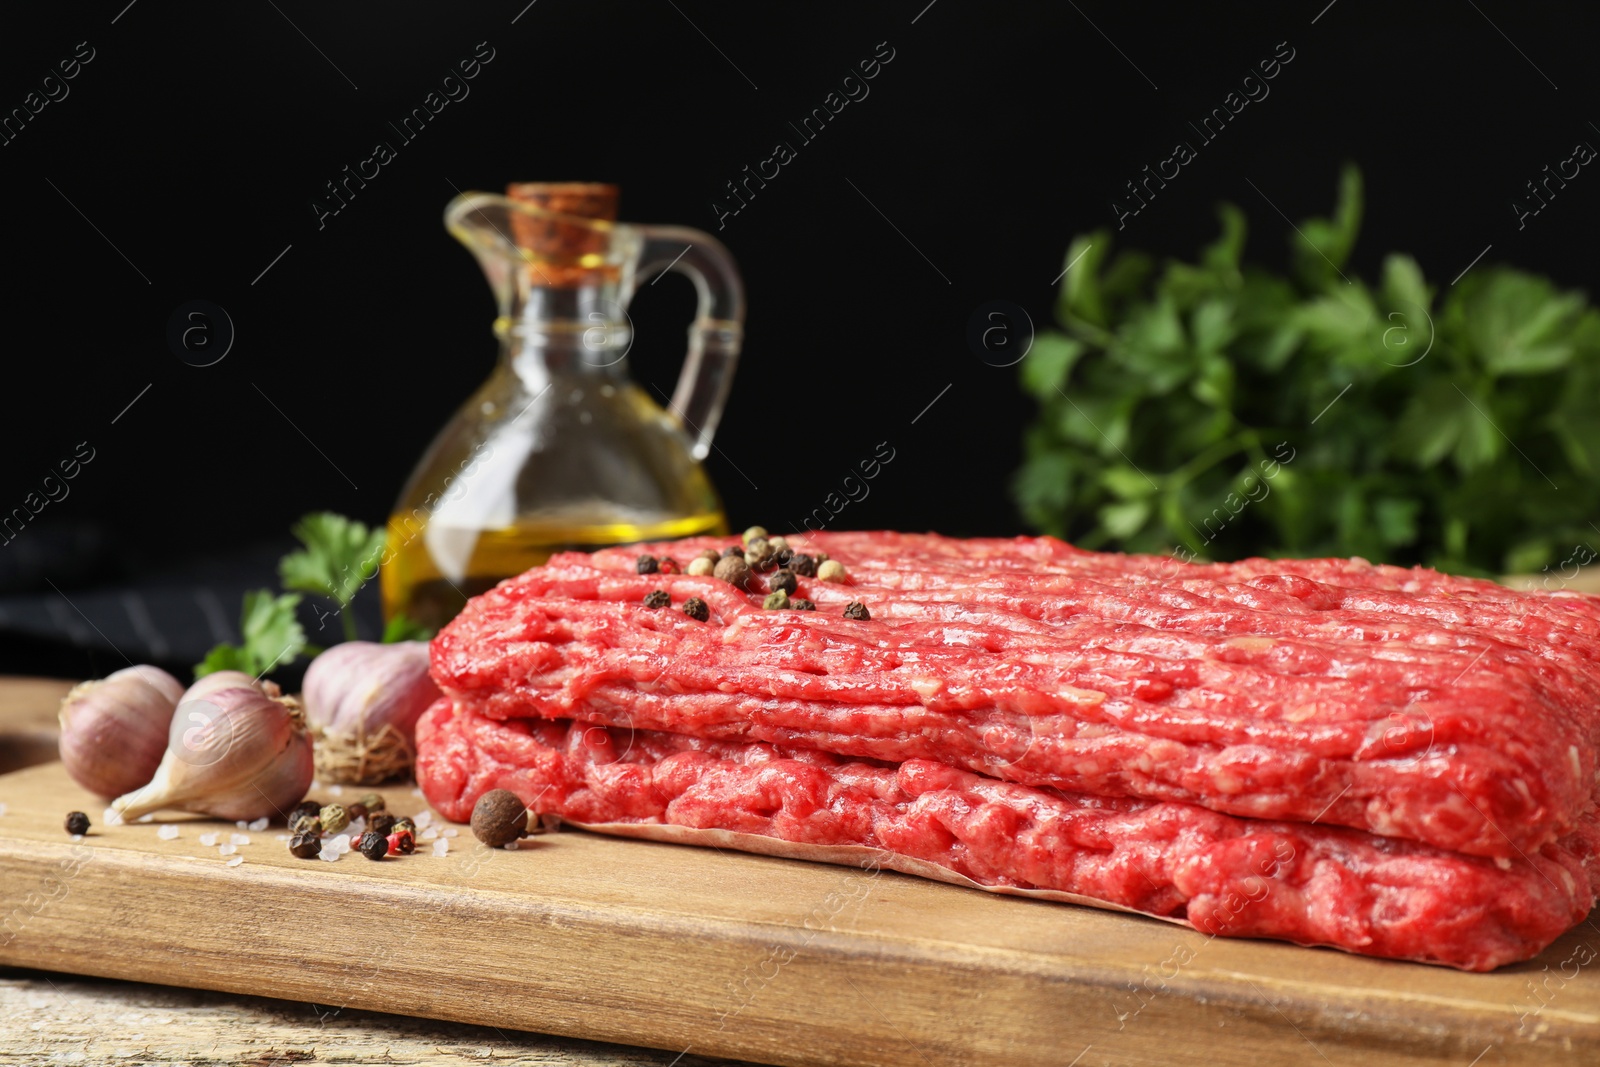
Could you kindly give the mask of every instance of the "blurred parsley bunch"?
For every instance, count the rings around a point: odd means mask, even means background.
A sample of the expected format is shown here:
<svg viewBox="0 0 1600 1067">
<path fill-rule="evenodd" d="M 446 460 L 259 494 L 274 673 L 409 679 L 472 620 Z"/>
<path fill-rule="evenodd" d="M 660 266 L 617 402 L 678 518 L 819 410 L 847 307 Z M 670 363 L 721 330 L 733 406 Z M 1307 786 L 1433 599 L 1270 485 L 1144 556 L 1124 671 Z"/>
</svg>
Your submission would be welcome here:
<svg viewBox="0 0 1600 1067">
<path fill-rule="evenodd" d="M 1040 404 L 1014 484 L 1015 497 L 1030 524 L 1085 547 L 1159 552 L 1180 549 L 1211 559 L 1269 556 L 1349 556 L 1477 574 L 1532 573 L 1600 537 L 1600 318 L 1581 293 L 1560 292 L 1547 279 L 1511 269 L 1476 267 L 1440 297 L 1409 256 L 1391 254 L 1375 287 L 1345 272 L 1363 211 L 1360 173 L 1346 167 L 1332 218 L 1306 220 L 1291 237 L 1290 277 L 1240 266 L 1247 222 L 1237 206 L 1220 207 L 1221 236 L 1192 263 L 1172 261 L 1160 268 L 1137 251 L 1112 258 L 1107 230 L 1076 238 L 1056 308 L 1063 332 L 1042 332 L 1020 367 L 1023 386 Z"/>
</svg>

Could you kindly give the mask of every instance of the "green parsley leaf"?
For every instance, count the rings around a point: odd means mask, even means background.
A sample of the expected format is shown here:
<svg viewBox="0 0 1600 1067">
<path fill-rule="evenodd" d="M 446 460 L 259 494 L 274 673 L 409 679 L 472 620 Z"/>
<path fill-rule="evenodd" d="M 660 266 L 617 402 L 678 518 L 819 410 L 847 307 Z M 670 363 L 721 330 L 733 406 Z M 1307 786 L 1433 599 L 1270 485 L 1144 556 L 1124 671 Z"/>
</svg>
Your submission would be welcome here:
<svg viewBox="0 0 1600 1067">
<path fill-rule="evenodd" d="M 295 616 L 295 610 L 302 598 L 297 594 L 274 595 L 269 589 L 251 591 L 244 596 L 240 625 L 243 642 L 240 646 L 221 644 L 213 648 L 195 670 L 197 677 L 223 670 L 239 670 L 259 678 L 278 666 L 287 665 L 300 655 L 306 645 L 304 630 Z"/>
</svg>

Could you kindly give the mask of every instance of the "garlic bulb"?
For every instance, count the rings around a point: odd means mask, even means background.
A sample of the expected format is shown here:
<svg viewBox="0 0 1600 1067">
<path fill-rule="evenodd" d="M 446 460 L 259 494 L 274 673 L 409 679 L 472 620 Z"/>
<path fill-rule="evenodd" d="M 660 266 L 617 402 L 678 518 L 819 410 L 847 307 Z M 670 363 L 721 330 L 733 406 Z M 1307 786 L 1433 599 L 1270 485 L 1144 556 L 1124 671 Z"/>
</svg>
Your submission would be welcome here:
<svg viewBox="0 0 1600 1067">
<path fill-rule="evenodd" d="M 428 675 L 428 643 L 415 641 L 394 643 L 348 642 L 334 646 L 314 659 L 305 676 L 302 697 L 316 740 L 317 772 L 323 781 L 372 785 L 409 770 L 413 760 L 415 724 L 424 710 L 442 695 Z"/>
<path fill-rule="evenodd" d="M 146 786 L 118 798 L 111 806 L 127 821 L 160 809 L 187 810 L 230 820 L 251 820 L 283 814 L 304 797 L 313 777 L 312 743 L 299 705 L 291 698 L 273 699 L 254 687 L 238 686 L 211 690 L 201 699 L 185 699 L 177 708 L 169 732 L 167 750 L 153 779 Z"/>
<path fill-rule="evenodd" d="M 172 716 L 184 689 L 174 677 L 157 667 L 141 665 L 117 671 L 101 681 L 87 681 L 73 688 L 62 701 L 59 713 L 60 734 L 59 751 L 67 772 L 80 786 L 102 797 L 115 797 L 150 782 L 164 754 Z"/>
<path fill-rule="evenodd" d="M 211 693 L 228 688 L 255 688 L 274 698 L 281 696 L 281 689 L 272 681 L 256 679 L 244 672 L 235 670 L 222 670 L 200 677 L 183 694 L 183 701 L 204 699 Z"/>
</svg>

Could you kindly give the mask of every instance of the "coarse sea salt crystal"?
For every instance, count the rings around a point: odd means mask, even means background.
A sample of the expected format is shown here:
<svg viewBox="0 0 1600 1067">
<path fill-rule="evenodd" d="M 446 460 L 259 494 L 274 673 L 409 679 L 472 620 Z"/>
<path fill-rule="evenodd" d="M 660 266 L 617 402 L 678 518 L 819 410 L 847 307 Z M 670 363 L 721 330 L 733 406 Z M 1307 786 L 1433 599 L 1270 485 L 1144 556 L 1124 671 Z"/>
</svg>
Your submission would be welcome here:
<svg viewBox="0 0 1600 1067">
<path fill-rule="evenodd" d="M 425 841 L 431 841 L 440 837 L 438 831 L 430 828 L 430 829 L 421 832 L 421 839 Z"/>
<path fill-rule="evenodd" d="M 270 819 L 267 817 L 261 817 L 249 823 L 247 827 L 250 831 L 260 832 L 266 830 L 270 824 Z"/>
<path fill-rule="evenodd" d="M 425 830 L 432 824 L 433 818 L 431 811 L 424 810 L 413 817 L 413 824 L 420 830 Z"/>
<path fill-rule="evenodd" d="M 248 826 L 248 822 L 245 820 L 238 820 L 235 824 L 238 829 L 246 829 Z"/>
<path fill-rule="evenodd" d="M 102 821 L 104 825 L 108 826 L 123 825 L 123 820 L 119 812 L 111 807 L 107 807 L 104 811 L 102 817 Z"/>
<path fill-rule="evenodd" d="M 244 862 L 244 857 L 240 855 L 236 855 L 226 862 L 226 866 L 232 867 L 236 867 Z"/>
<path fill-rule="evenodd" d="M 518 849 L 518 844 L 516 841 L 512 841 L 503 846 L 504 849 L 510 851 L 514 851 Z"/>
<path fill-rule="evenodd" d="M 454 838 L 458 836 L 459 831 L 454 828 L 447 828 L 442 831 L 443 836 L 449 838 Z"/>
<path fill-rule="evenodd" d="M 179 827 L 175 824 L 165 824 L 158 829 L 157 835 L 160 839 L 167 840 L 173 840 L 179 838 Z"/>
<path fill-rule="evenodd" d="M 342 833 L 331 839 L 332 845 L 342 854 L 347 853 L 351 851 L 350 838 L 348 834 Z"/>
<path fill-rule="evenodd" d="M 321 860 L 331 862 L 338 861 L 342 854 L 338 848 L 330 841 L 324 841 L 322 848 L 318 855 Z"/>
<path fill-rule="evenodd" d="M 200 845 L 204 847 L 210 847 L 215 846 L 218 842 L 220 835 L 217 831 L 200 834 L 198 840 Z"/>
<path fill-rule="evenodd" d="M 251 840 L 247 834 L 233 833 L 229 837 L 229 843 L 233 845 L 249 845 Z"/>
<path fill-rule="evenodd" d="M 343 788 L 339 785 L 330 785 L 327 791 L 334 796 L 341 796 L 343 793 Z"/>
<path fill-rule="evenodd" d="M 136 821 L 142 824 L 147 824 L 154 821 L 154 813 L 149 813 L 142 816 Z"/>
<path fill-rule="evenodd" d="M 237 853 L 237 847 L 233 843 L 218 845 L 219 854 L 223 856 L 230 856 Z"/>
<path fill-rule="evenodd" d="M 447 839 L 441 838 L 433 842 L 432 851 L 433 855 L 439 857 L 445 856 L 449 850 L 449 843 Z"/>
<path fill-rule="evenodd" d="M 290 835 L 286 834 L 278 834 L 275 839 L 281 842 L 285 842 L 290 839 Z"/>
<path fill-rule="evenodd" d="M 85 835 L 79 834 L 73 834 L 70 839 L 74 842 L 83 842 Z"/>
</svg>

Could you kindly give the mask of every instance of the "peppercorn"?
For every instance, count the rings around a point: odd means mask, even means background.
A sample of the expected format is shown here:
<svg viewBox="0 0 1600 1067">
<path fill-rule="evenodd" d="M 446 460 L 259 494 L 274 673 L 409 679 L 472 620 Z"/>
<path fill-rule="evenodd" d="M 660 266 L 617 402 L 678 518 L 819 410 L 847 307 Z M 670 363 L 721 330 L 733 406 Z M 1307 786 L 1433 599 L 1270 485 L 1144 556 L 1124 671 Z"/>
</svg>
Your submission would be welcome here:
<svg viewBox="0 0 1600 1067">
<path fill-rule="evenodd" d="M 303 834 L 320 835 L 322 831 L 322 824 L 318 814 L 309 814 L 301 813 L 292 815 L 289 827 L 292 833 Z"/>
<path fill-rule="evenodd" d="M 799 610 L 808 611 L 815 610 L 815 604 L 811 600 L 803 598 L 799 598 L 790 601 L 790 608 L 794 610 Z"/>
<path fill-rule="evenodd" d="M 415 835 L 417 831 L 414 821 L 409 817 L 402 816 L 397 818 L 392 828 L 391 832 L 399 832 L 403 830 L 411 833 Z"/>
<path fill-rule="evenodd" d="M 803 553 L 795 553 L 787 563 L 787 567 L 798 575 L 808 577 L 817 577 L 817 563 L 814 557 Z"/>
<path fill-rule="evenodd" d="M 389 852 L 389 843 L 387 837 L 369 829 L 361 837 L 358 844 L 359 851 L 370 860 L 378 861 L 383 859 Z"/>
<path fill-rule="evenodd" d="M 395 831 L 386 838 L 390 854 L 410 855 L 415 852 L 414 835 L 408 831 Z"/>
<path fill-rule="evenodd" d="M 760 538 L 764 540 L 767 536 L 767 529 L 758 525 L 754 525 L 747 528 L 742 535 L 742 541 L 747 545 L 753 540 Z"/>
<path fill-rule="evenodd" d="M 766 579 L 769 589 L 773 591 L 781 590 L 789 594 L 796 593 L 798 583 L 794 574 L 787 570 L 777 570 Z"/>
<path fill-rule="evenodd" d="M 310 832 L 296 834 L 291 839 L 288 846 L 290 853 L 299 859 L 312 859 L 319 857 L 322 847 L 322 842 L 319 834 Z"/>
<path fill-rule="evenodd" d="M 345 808 L 337 804 L 331 804 L 323 807 L 320 812 L 320 818 L 324 832 L 330 834 L 338 834 L 349 826 L 350 819 Z"/>
<path fill-rule="evenodd" d="M 358 819 L 365 819 L 369 813 L 365 805 L 357 802 L 346 806 L 346 812 L 352 822 Z"/>
<path fill-rule="evenodd" d="M 671 602 L 670 595 L 663 590 L 657 589 L 646 595 L 643 601 L 645 607 L 651 609 L 659 609 L 669 607 Z"/>
<path fill-rule="evenodd" d="M 770 543 L 763 540 L 753 542 L 747 548 L 745 559 L 748 565 L 759 573 L 774 569 L 777 565 L 777 553 L 771 548 Z"/>
<path fill-rule="evenodd" d="M 785 538 L 780 535 L 768 538 L 769 544 L 775 552 L 781 553 L 790 549 L 790 546 Z"/>
<path fill-rule="evenodd" d="M 784 610 L 790 607 L 789 599 L 785 591 L 779 590 L 767 595 L 763 602 L 763 608 L 770 610 Z"/>
<path fill-rule="evenodd" d="M 657 573 L 659 568 L 658 560 L 655 557 L 647 555 L 640 555 L 636 561 L 636 572 L 641 575 Z"/>
<path fill-rule="evenodd" d="M 835 582 L 845 582 L 848 578 L 848 573 L 843 565 L 834 560 L 826 560 L 818 565 L 816 576 L 822 581 Z"/>
<path fill-rule="evenodd" d="M 485 793 L 475 804 L 470 823 L 474 835 L 482 842 L 492 848 L 497 848 L 515 841 L 526 834 L 528 809 L 519 798 L 508 790 L 496 789 Z"/>
<path fill-rule="evenodd" d="M 751 571 L 744 559 L 736 557 L 726 557 L 718 563 L 714 570 L 715 577 L 731 584 L 740 589 L 746 589 L 750 579 Z"/>
<path fill-rule="evenodd" d="M 851 601 L 844 610 L 843 614 L 845 618 L 858 621 L 865 621 L 870 620 L 871 616 L 865 605 L 858 601 Z"/>
<path fill-rule="evenodd" d="M 730 546 L 721 553 L 719 559 L 724 559 L 732 557 L 743 559 L 745 555 L 744 549 L 739 546 Z"/>
<path fill-rule="evenodd" d="M 709 610 L 707 604 L 698 597 L 690 597 L 682 606 L 682 612 L 689 617 L 697 621 L 704 622 L 709 619 Z"/>
<path fill-rule="evenodd" d="M 693 576 L 709 576 L 714 574 L 716 562 L 702 556 L 696 558 L 689 563 L 686 569 L 687 574 Z"/>
<path fill-rule="evenodd" d="M 658 563 L 658 567 L 659 573 L 671 575 L 680 573 L 681 569 L 678 563 L 673 559 L 669 557 L 661 557 Z"/>
<path fill-rule="evenodd" d="M 292 828 L 295 817 L 306 815 L 319 816 L 322 805 L 316 801 L 304 800 L 292 808 L 287 819 Z"/>
<path fill-rule="evenodd" d="M 817 564 L 819 566 L 824 562 L 831 558 L 827 552 L 818 552 L 813 554 Z"/>
<path fill-rule="evenodd" d="M 385 836 L 392 832 L 396 821 L 395 817 L 385 812 L 380 812 L 371 816 L 368 821 L 368 829 Z"/>
<path fill-rule="evenodd" d="M 370 813 L 386 810 L 386 803 L 384 799 L 381 795 L 374 793 L 368 793 L 361 797 L 359 803 Z"/>
<path fill-rule="evenodd" d="M 68 834 L 78 836 L 86 834 L 90 828 L 91 824 L 87 815 L 79 811 L 73 811 L 66 816 L 64 827 Z"/>
<path fill-rule="evenodd" d="M 705 549 L 698 553 L 695 558 L 705 558 L 710 560 L 713 564 L 722 557 L 722 553 L 714 549 Z"/>
</svg>

